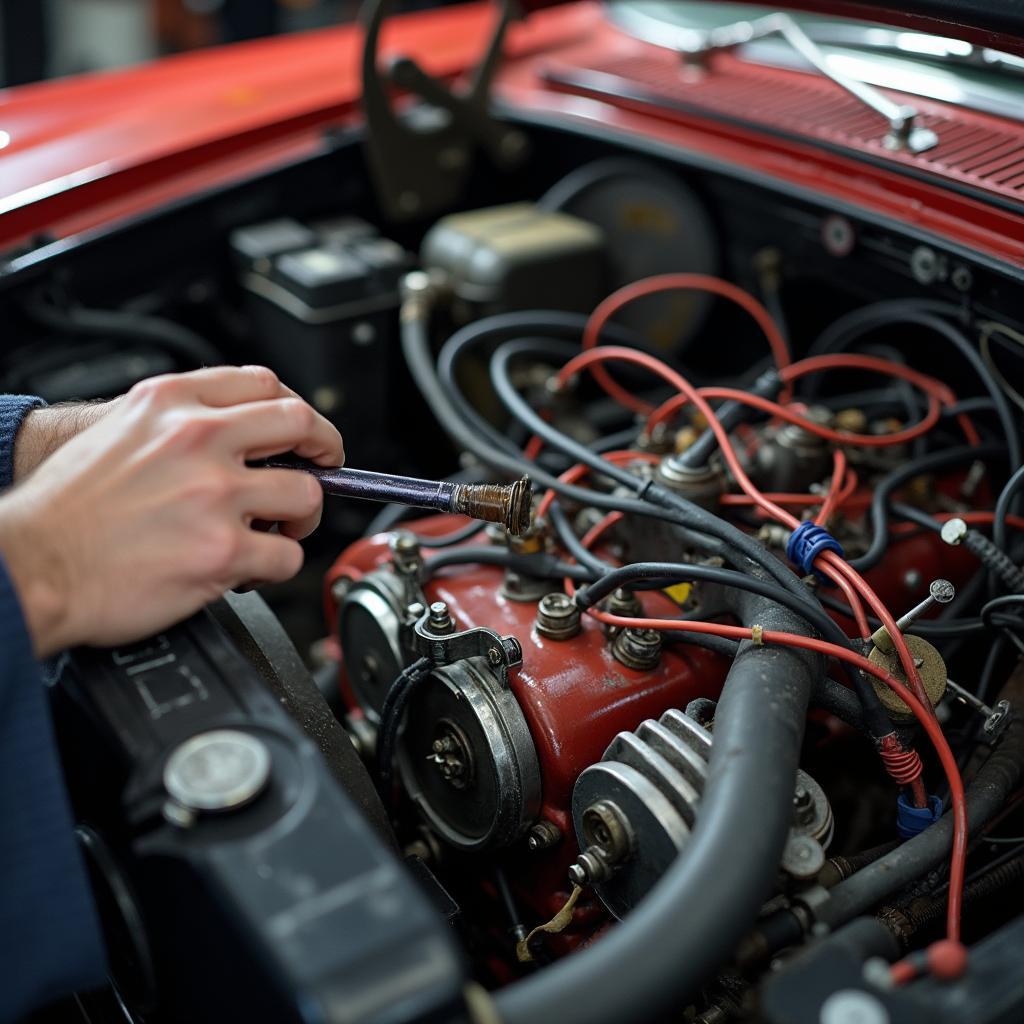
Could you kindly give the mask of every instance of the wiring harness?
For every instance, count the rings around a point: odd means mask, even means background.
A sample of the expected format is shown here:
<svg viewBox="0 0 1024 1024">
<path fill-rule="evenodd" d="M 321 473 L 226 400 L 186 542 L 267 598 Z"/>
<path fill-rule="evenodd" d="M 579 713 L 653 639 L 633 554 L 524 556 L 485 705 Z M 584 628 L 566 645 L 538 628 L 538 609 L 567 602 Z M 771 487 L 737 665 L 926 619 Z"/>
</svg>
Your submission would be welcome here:
<svg viewBox="0 0 1024 1024">
<path fill-rule="evenodd" d="M 729 282 L 703 275 L 669 274 L 628 285 L 602 302 L 590 317 L 552 311 L 500 314 L 460 329 L 445 343 L 436 362 L 430 348 L 429 320 L 439 287 L 422 273 L 406 279 L 402 345 L 412 374 L 433 412 L 456 446 L 495 471 L 529 475 L 544 490 L 535 514 L 566 553 L 562 559 L 537 554 L 525 569 L 542 578 L 558 578 L 578 609 L 612 630 L 654 630 L 668 637 L 688 637 L 734 657 L 750 647 L 801 651 L 824 666 L 837 665 L 857 703 L 850 716 L 871 736 L 885 769 L 899 787 L 903 835 L 944 835 L 949 864 L 945 941 L 930 954 L 895 965 L 892 978 L 903 982 L 923 967 L 954 974 L 967 960 L 959 939 L 970 821 L 960 761 L 937 716 L 916 658 L 892 610 L 864 574 L 883 562 L 892 543 L 917 531 L 942 534 L 944 523 L 959 518 L 973 527 L 969 549 L 979 562 L 975 578 L 962 592 L 971 601 L 988 585 L 990 602 L 974 617 L 961 602 L 938 619 L 920 622 L 920 632 L 953 644 L 993 627 L 1004 641 L 1024 651 L 1017 593 L 991 599 L 1020 580 L 1010 533 L 1024 525 L 1015 512 L 1024 472 L 1017 468 L 987 508 L 925 510 L 898 499 L 907 484 L 927 474 L 962 468 L 997 479 L 1003 465 L 1020 466 L 1021 441 L 1005 387 L 941 306 L 908 302 L 878 304 L 837 321 L 802 359 L 793 360 L 782 332 L 759 300 Z M 613 322 L 616 313 L 637 298 L 678 288 L 702 290 L 740 306 L 765 335 L 775 367 L 744 386 L 698 386 Z M 615 592 L 680 583 L 710 582 L 759 603 L 748 607 L 784 609 L 780 623 L 617 614 L 601 606 Z M 962 402 L 946 382 L 887 357 L 846 350 L 879 326 L 901 319 L 934 332 L 977 374 L 985 395 Z M 750 446 L 766 423 L 773 429 L 790 425 L 830 447 L 831 473 L 823 488 L 805 493 L 767 490 L 754 481 Z M 889 386 L 859 395 L 865 404 L 903 402 L 907 419 L 880 432 L 820 421 L 807 404 L 823 392 L 825 380 L 839 374 L 880 377 Z M 664 455 L 644 449 L 681 420 L 690 437 L 682 464 L 720 463 L 727 482 L 712 509 L 668 487 L 656 470 Z M 587 445 L 557 424 L 557 405 L 580 392 L 587 375 L 639 425 Z M 677 544 L 701 559 L 615 563 L 607 540 L 633 517 L 665 524 Z M 523 442 L 485 417 L 461 389 L 460 369 L 470 357 L 487 360 L 491 387 Z M 551 366 L 547 410 L 538 411 L 517 387 L 516 368 L 526 362 Z M 502 994 L 503 1018 L 524 1021 L 547 989 L 538 979 Z M 945 780 L 946 797 L 928 792 L 914 737 L 925 736 Z M 846 518 L 864 522 L 864 550 L 848 558 L 831 525 Z M 483 557 L 481 550 L 458 548 L 427 561 L 427 573 Z M 873 682 L 889 690 L 913 718 L 916 730 L 895 725 Z M 868 655 L 882 630 L 903 678 Z M 612 366 L 652 377 L 655 389 L 642 392 L 611 375 Z M 595 967 L 571 965 L 577 981 L 598 984 L 601 942 L 590 955 Z M 757 538 L 777 529 L 789 567 Z M 588 509 L 590 527 L 578 535 L 571 517 Z M 989 666 L 977 684 L 982 701 L 996 668 Z M 680 993 L 701 978 L 681 975 L 670 986 Z M 934 452 L 920 449 L 941 432 L 944 447 Z M 879 470 L 867 457 L 895 453 Z M 615 931 L 627 942 L 632 919 Z M 490 559 L 511 563 L 512 554 L 491 553 Z M 728 950 L 741 936 L 730 933 L 721 947 Z M 674 883 L 686 874 L 682 866 L 669 872 Z M 700 837 L 716 826 L 701 821 Z M 991 526 L 992 540 L 977 531 Z M 860 482 L 871 471 L 873 487 Z M 853 455 L 866 467 L 855 471 Z"/>
</svg>

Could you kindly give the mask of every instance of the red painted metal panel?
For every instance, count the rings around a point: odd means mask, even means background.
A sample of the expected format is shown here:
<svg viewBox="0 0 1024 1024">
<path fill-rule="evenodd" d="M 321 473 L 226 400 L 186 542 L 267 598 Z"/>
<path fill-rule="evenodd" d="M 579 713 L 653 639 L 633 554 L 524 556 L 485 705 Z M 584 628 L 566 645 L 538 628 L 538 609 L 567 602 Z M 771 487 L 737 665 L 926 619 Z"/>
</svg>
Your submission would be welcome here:
<svg viewBox="0 0 1024 1024">
<path fill-rule="evenodd" d="M 883 143 L 888 128 L 883 118 L 833 82 L 815 74 L 760 67 L 726 54 L 716 57 L 709 72 L 683 68 L 676 54 L 650 46 L 645 52 L 597 61 L 582 67 L 577 63 L 549 68 L 548 77 L 556 86 L 609 97 L 620 95 L 657 105 L 669 104 L 688 113 L 738 119 L 750 127 L 781 131 L 909 167 L 961 185 L 1024 202 L 1024 192 L 1005 182 L 1017 170 L 1024 171 L 1024 125 L 945 104 L 889 93 L 898 102 L 911 102 L 920 110 L 922 125 L 934 129 L 941 144 L 922 154 L 890 151 Z M 997 172 L 1011 172 L 1000 178 Z"/>
<path fill-rule="evenodd" d="M 43 231 L 58 236 L 94 229 L 244 174 L 248 160 L 254 171 L 311 148 L 322 130 L 357 118 L 359 31 L 350 27 L 233 46 L 161 61 L 139 69 L 30 86 L 0 94 L 0 127 L 11 133 L 12 144 L 0 152 L 0 250 Z M 582 2 L 538 13 L 513 29 L 497 85 L 502 101 L 530 116 L 700 154 L 812 192 L 894 218 L 988 254 L 1024 265 L 1024 210 L 1002 209 L 935 183 L 913 179 L 893 169 L 823 150 L 812 141 L 787 140 L 708 118 L 656 110 L 647 105 L 570 95 L 543 80 L 550 66 L 590 67 L 614 59 L 657 59 L 658 49 L 625 36 L 608 23 L 599 4 Z M 432 72 L 452 76 L 473 65 L 482 51 L 494 11 L 483 3 L 397 18 L 385 34 L 385 51 L 412 53 Z M 953 110 L 945 144 L 934 152 L 935 162 L 953 156 L 952 146 L 980 137 L 960 131 L 963 115 Z M 999 195 L 1015 188 L 1021 177 L 1011 160 L 985 173 Z M 1005 132 L 1007 144 L 1020 128 L 1012 121 L 990 118 L 977 121 L 980 130 Z M 780 88 L 800 73 L 766 71 Z M 735 102 L 741 105 L 749 90 L 737 88 Z M 979 176 L 984 163 L 964 170 Z M 851 111 L 851 129 L 862 123 Z"/>
</svg>

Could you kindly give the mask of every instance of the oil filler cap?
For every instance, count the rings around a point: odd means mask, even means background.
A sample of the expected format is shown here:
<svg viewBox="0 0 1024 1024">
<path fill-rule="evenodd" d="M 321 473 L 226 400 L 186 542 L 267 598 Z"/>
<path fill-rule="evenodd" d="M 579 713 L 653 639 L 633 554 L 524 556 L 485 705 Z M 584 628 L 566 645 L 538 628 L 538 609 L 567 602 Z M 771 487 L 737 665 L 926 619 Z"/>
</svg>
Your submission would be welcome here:
<svg viewBox="0 0 1024 1024">
<path fill-rule="evenodd" d="M 231 811 L 248 804 L 262 792 L 269 779 L 271 762 L 270 753 L 265 743 L 251 734 L 236 729 L 218 729 L 195 735 L 181 744 L 171 753 L 164 768 L 163 781 L 169 800 L 164 809 L 164 816 L 174 824 L 184 827 L 192 824 L 197 813 Z"/>
</svg>

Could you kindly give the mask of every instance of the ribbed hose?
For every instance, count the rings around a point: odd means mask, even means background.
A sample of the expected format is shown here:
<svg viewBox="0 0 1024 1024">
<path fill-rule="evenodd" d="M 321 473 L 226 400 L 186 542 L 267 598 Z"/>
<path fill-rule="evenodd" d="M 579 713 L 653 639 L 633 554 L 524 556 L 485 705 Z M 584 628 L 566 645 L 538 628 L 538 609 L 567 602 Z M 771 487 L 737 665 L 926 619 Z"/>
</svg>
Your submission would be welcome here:
<svg viewBox="0 0 1024 1024">
<path fill-rule="evenodd" d="M 962 543 L 990 572 L 998 576 L 1010 592 L 1014 594 L 1024 593 L 1024 570 L 1020 569 L 1005 552 L 1001 550 L 979 530 L 969 529 L 963 538 Z"/>
<path fill-rule="evenodd" d="M 717 709 L 708 778 L 696 825 L 687 847 L 646 899 L 626 919 L 594 945 L 528 979 L 501 990 L 494 999 L 499 1018 L 507 1024 L 532 1024 L 548 1020 L 566 1024 L 640 1024 L 661 1019 L 682 1005 L 735 950 L 773 888 L 792 813 L 792 793 L 810 693 L 825 667 L 820 656 L 785 647 L 761 647 L 745 640 L 728 675 Z M 735 611 L 744 625 L 808 634 L 803 620 L 759 595 L 734 594 Z"/>
<path fill-rule="evenodd" d="M 882 908 L 877 916 L 892 932 L 904 948 L 909 947 L 912 941 L 918 934 L 943 922 L 946 909 L 946 897 L 942 895 L 912 901 L 903 905 Z M 963 899 L 965 910 L 974 909 L 980 903 L 1007 887 L 1024 879 L 1024 851 L 1018 856 L 994 868 L 965 886 Z"/>
</svg>

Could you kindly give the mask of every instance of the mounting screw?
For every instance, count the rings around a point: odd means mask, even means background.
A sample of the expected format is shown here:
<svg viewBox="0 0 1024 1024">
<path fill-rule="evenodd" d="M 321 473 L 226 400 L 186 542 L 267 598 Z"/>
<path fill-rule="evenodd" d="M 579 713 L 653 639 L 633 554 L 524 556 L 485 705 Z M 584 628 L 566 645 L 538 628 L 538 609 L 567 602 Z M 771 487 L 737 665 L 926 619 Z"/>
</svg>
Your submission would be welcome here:
<svg viewBox="0 0 1024 1024">
<path fill-rule="evenodd" d="M 793 803 L 795 820 L 800 824 L 809 825 L 814 821 L 815 811 L 813 796 L 805 786 L 798 785 L 794 793 Z"/>
<path fill-rule="evenodd" d="M 561 841 L 562 833 L 558 826 L 546 819 L 542 819 L 533 825 L 529 831 L 527 839 L 527 847 L 535 853 L 552 847 Z"/>
<path fill-rule="evenodd" d="M 422 566 L 422 560 L 419 540 L 415 535 L 407 531 L 401 531 L 392 538 L 389 544 L 392 555 L 392 562 L 395 569 L 399 574 L 409 576 L 418 574 Z"/>
<path fill-rule="evenodd" d="M 331 586 L 331 596 L 337 605 L 341 605 L 344 601 L 352 587 L 352 581 L 350 577 L 338 577 Z"/>
<path fill-rule="evenodd" d="M 611 866 L 607 861 L 601 848 L 592 845 L 579 854 L 576 860 L 568 869 L 568 877 L 572 884 L 581 886 L 591 883 L 604 881 L 611 877 L 613 872 Z"/>
<path fill-rule="evenodd" d="M 556 592 L 546 595 L 539 603 L 535 629 L 540 636 L 553 640 L 566 640 L 578 634 L 581 629 L 581 614 L 574 602 L 566 593 Z"/>
<path fill-rule="evenodd" d="M 627 667 L 640 671 L 653 669 L 659 662 L 662 644 L 662 638 L 659 632 L 647 629 L 625 628 L 615 638 L 612 645 L 612 653 L 616 660 Z"/>
<path fill-rule="evenodd" d="M 446 633 L 454 630 L 454 622 L 450 614 L 447 604 L 441 600 L 430 603 L 429 610 L 428 626 L 430 630 L 435 633 Z"/>
</svg>

